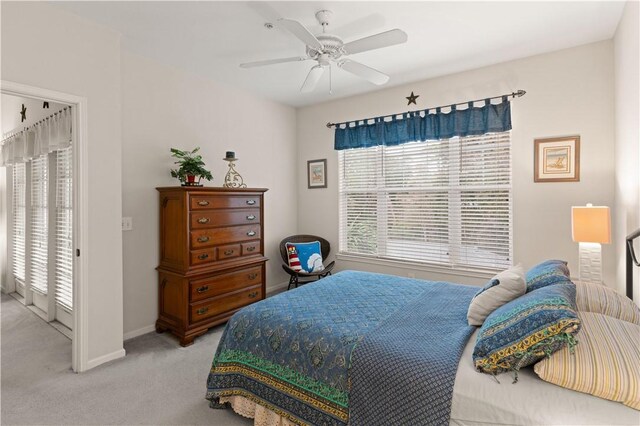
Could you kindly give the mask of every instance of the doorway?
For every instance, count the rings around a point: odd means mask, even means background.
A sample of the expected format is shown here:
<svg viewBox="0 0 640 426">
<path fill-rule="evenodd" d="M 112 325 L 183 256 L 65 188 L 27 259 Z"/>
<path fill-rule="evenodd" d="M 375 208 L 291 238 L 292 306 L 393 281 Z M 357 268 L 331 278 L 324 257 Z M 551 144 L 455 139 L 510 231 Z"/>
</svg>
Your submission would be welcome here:
<svg viewBox="0 0 640 426">
<path fill-rule="evenodd" d="M 86 313 L 85 309 L 86 259 L 80 256 L 87 244 L 83 227 L 86 223 L 86 198 L 82 183 L 86 181 L 86 167 L 82 165 L 86 147 L 84 111 L 87 99 L 75 96 L 11 82 L 2 81 L 2 142 L 11 149 L 3 149 L 0 170 L 0 193 L 3 199 L 0 203 L 0 225 L 5 230 L 6 240 L 0 240 L 0 270 L 2 278 L 2 291 L 12 295 L 41 318 L 71 339 L 72 351 L 71 367 L 75 372 L 85 371 L 87 363 Z"/>
</svg>

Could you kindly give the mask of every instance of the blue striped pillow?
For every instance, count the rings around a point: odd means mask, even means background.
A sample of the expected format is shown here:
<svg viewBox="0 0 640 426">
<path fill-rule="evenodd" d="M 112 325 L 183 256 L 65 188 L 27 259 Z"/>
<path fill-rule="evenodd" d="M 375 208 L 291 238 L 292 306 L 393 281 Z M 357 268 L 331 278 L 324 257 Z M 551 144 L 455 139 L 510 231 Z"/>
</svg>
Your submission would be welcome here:
<svg viewBox="0 0 640 426">
<path fill-rule="evenodd" d="M 527 293 L 540 288 L 559 283 L 564 283 L 570 280 L 570 273 L 566 261 L 558 260 L 547 260 L 533 267 L 527 271 L 526 275 Z"/>
<path fill-rule="evenodd" d="M 580 321 L 576 313 L 576 285 L 568 281 L 564 283 L 548 286 L 526 294 L 498 308 L 488 316 L 479 331 L 473 354 L 473 358 L 476 369 L 486 373 L 495 374 L 507 371 L 516 371 L 523 367 L 534 363 L 567 345 L 571 347 L 577 343 L 574 337 L 580 326 Z"/>
</svg>

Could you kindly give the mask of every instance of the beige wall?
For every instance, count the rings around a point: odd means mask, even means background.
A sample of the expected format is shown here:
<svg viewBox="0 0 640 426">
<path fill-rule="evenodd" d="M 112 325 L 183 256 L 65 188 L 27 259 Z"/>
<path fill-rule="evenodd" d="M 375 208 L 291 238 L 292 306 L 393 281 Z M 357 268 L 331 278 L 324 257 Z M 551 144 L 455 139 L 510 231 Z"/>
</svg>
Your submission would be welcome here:
<svg viewBox="0 0 640 426">
<path fill-rule="evenodd" d="M 86 160 L 88 167 L 88 231 L 89 253 L 82 253 L 88 260 L 88 324 L 88 360 L 90 365 L 95 365 L 111 357 L 122 355 L 122 236 L 120 231 L 121 193 L 120 35 L 44 3 L 25 3 L 3 2 L 1 19 L 2 53 L 1 78 L 5 80 L 81 96 L 87 98 L 88 150 Z"/>
<path fill-rule="evenodd" d="M 125 339 L 151 330 L 157 318 L 157 275 L 155 268 L 158 264 L 158 197 L 155 187 L 179 185 L 178 181 L 170 177 L 169 170 L 173 166 L 169 147 L 189 149 L 199 146 L 208 169 L 213 172 L 214 180 L 204 185 L 220 187 L 228 168 L 223 158 L 226 151 L 235 151 L 240 160 L 235 164 L 248 186 L 269 188 L 265 195 L 265 254 L 270 260 L 267 264 L 267 290 L 287 281 L 281 268 L 277 245 L 281 239 L 297 231 L 297 176 L 295 167 L 297 155 L 295 132 L 296 114 L 293 108 L 261 99 L 242 91 L 230 88 L 160 64 L 155 61 L 122 51 L 122 86 L 123 142 L 122 165 L 123 199 L 122 216 L 133 216 L 133 231 L 123 232 L 124 284 L 124 325 Z"/>
<path fill-rule="evenodd" d="M 615 157 L 615 191 L 614 230 L 617 260 L 617 274 L 616 289 L 625 295 L 625 253 L 624 242 L 625 236 L 640 227 L 640 103 L 639 98 L 640 88 L 639 84 L 640 74 L 640 51 L 639 38 L 640 4 L 636 1 L 628 1 L 626 5 L 614 39 L 615 85 L 615 132 L 616 136 Z M 634 300 L 640 304 L 640 285 L 638 269 L 634 267 L 635 275 L 634 279 L 635 285 Z"/>
<path fill-rule="evenodd" d="M 513 102 L 512 114 L 514 239 L 514 258 L 527 268 L 547 258 L 559 258 L 568 260 L 573 274 L 577 276 L 578 245 L 571 238 L 570 209 L 572 205 L 583 205 L 589 203 L 612 206 L 614 185 L 613 46 L 611 40 L 592 44 L 423 81 L 304 108 L 298 110 L 298 203 L 299 231 L 319 234 L 329 239 L 335 254 L 338 247 L 338 189 L 337 152 L 333 150 L 333 132 L 325 127 L 325 123 L 369 117 L 408 110 L 405 97 L 412 91 L 420 95 L 418 108 L 441 105 L 487 97 L 524 89 L 527 95 Z M 581 135 L 581 180 L 577 183 L 533 183 L 533 138 L 571 135 Z M 470 283 L 482 282 L 482 278 L 390 267 L 379 264 L 339 261 L 339 269 L 361 269 L 441 280 Z M 328 158 L 328 190 L 306 189 L 306 160 Z M 603 247 L 604 279 L 608 285 L 615 286 L 614 245 L 607 245 Z"/>
</svg>

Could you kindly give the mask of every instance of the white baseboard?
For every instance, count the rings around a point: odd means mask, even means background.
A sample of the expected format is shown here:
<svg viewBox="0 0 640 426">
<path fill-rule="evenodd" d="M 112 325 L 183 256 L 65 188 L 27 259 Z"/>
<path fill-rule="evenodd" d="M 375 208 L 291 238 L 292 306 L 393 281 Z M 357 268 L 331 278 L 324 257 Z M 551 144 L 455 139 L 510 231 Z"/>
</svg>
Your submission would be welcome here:
<svg viewBox="0 0 640 426">
<path fill-rule="evenodd" d="M 124 357 L 126 354 L 124 348 L 118 350 L 108 354 L 89 360 L 88 360 L 85 371 L 96 367 L 100 365 L 108 362 L 114 360 Z"/>
<path fill-rule="evenodd" d="M 155 331 L 155 326 L 156 325 L 152 324 L 129 332 L 128 332 L 124 334 L 123 339 L 126 341 L 145 334 Z"/>
<path fill-rule="evenodd" d="M 273 286 L 269 286 L 267 290 L 267 296 L 270 296 L 274 294 L 278 293 L 282 291 L 288 287 L 289 283 L 288 281 L 284 281 L 286 282 L 279 283 Z"/>
</svg>

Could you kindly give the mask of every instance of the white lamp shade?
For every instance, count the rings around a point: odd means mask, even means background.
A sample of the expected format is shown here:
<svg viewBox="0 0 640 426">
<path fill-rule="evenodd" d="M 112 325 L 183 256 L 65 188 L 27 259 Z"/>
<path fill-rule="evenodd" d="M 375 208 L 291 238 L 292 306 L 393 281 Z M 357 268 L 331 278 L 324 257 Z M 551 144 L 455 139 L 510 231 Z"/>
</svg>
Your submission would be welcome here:
<svg viewBox="0 0 640 426">
<path fill-rule="evenodd" d="M 610 211 L 609 207 L 603 206 L 576 206 L 572 207 L 572 237 L 574 242 L 581 242 L 602 243 L 607 244 L 611 243 L 611 228 Z"/>
</svg>

